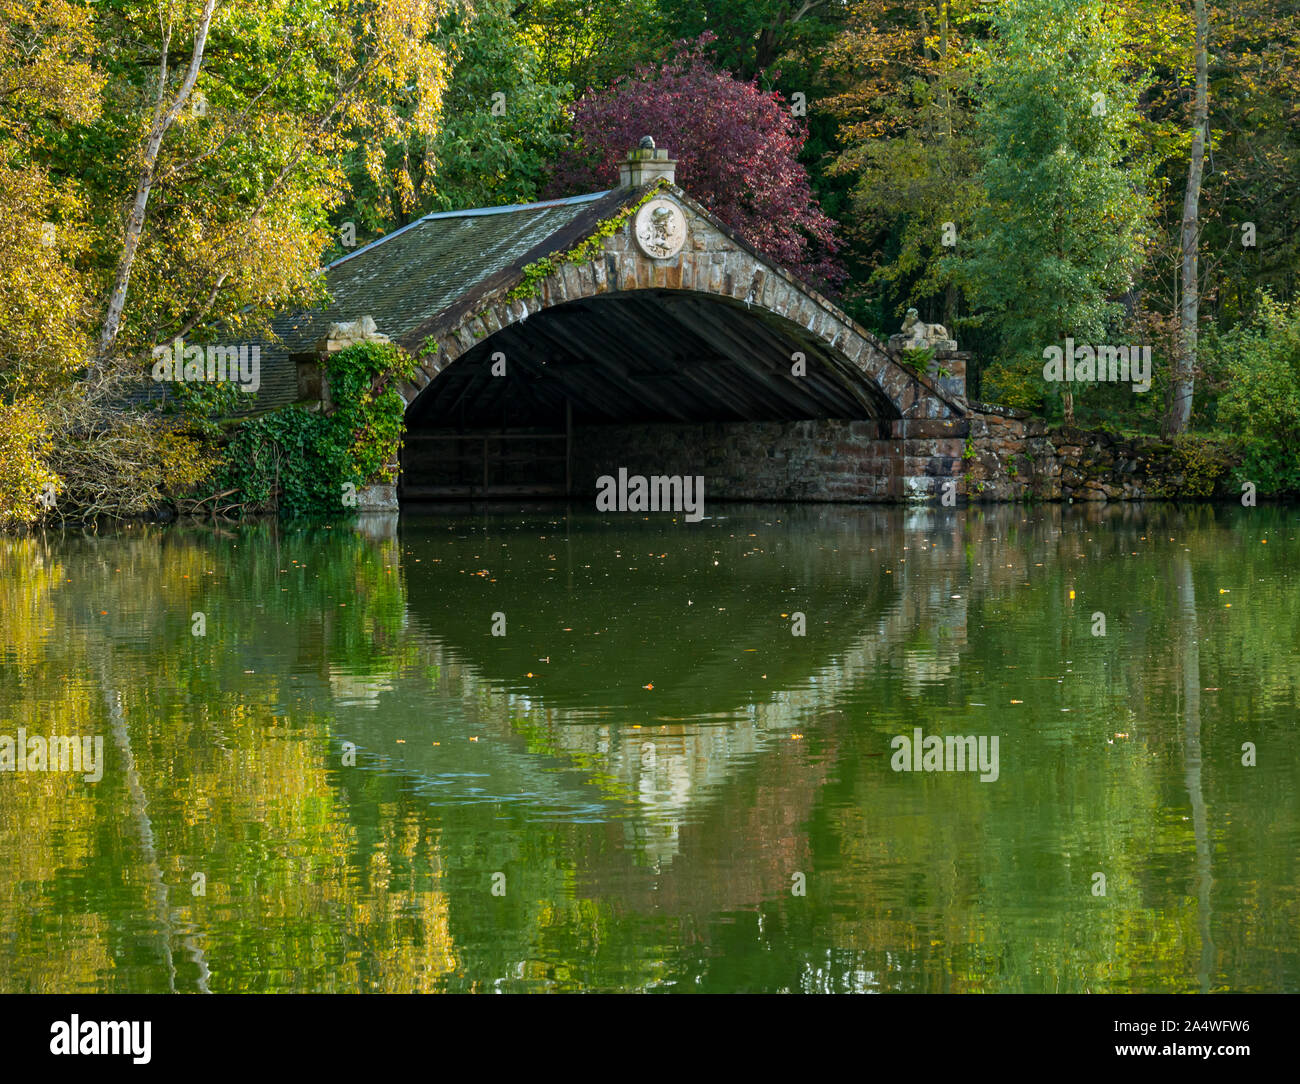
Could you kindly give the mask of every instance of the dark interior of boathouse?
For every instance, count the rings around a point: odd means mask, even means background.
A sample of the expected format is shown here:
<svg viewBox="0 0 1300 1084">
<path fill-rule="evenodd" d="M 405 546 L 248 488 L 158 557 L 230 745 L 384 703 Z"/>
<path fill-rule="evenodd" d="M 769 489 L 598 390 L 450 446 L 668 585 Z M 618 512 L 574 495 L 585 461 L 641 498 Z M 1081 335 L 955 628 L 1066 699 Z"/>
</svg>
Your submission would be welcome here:
<svg viewBox="0 0 1300 1084">
<path fill-rule="evenodd" d="M 883 439 L 898 410 L 835 349 L 786 318 L 737 300 L 686 291 L 637 290 L 576 300 L 539 311 L 476 344 L 430 383 L 409 407 L 399 495 L 404 499 L 560 496 L 573 493 L 575 443 L 593 428 L 655 424 L 783 422 L 811 419 L 881 419 Z"/>
</svg>

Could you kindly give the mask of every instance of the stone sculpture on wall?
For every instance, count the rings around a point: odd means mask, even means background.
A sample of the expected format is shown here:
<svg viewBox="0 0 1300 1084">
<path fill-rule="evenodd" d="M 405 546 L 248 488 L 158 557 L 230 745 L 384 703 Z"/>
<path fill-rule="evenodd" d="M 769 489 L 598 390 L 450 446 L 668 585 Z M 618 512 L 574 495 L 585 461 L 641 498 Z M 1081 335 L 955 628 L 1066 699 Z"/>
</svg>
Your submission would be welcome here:
<svg viewBox="0 0 1300 1084">
<path fill-rule="evenodd" d="M 920 321 L 916 308 L 908 308 L 900 333 L 890 336 L 888 344 L 891 353 L 911 349 L 933 349 L 937 351 L 954 351 L 958 348 L 956 341 L 950 338 L 948 330 L 940 323 L 931 324 Z"/>
</svg>

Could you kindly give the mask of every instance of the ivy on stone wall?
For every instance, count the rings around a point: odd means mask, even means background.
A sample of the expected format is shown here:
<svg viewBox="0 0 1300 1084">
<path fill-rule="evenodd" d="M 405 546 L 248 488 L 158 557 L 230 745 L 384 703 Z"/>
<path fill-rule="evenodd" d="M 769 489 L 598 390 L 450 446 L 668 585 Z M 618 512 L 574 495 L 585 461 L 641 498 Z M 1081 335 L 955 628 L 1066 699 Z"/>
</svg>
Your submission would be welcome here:
<svg viewBox="0 0 1300 1084">
<path fill-rule="evenodd" d="M 660 180 L 651 185 L 636 201 L 628 205 L 611 217 L 600 222 L 591 233 L 571 249 L 551 254 L 527 265 L 522 270 L 522 279 L 504 296 L 507 302 L 528 298 L 536 294 L 542 281 L 557 271 L 562 264 L 587 262 L 595 258 L 602 251 L 604 240 L 617 232 L 634 216 L 641 207 L 656 195 L 667 182 Z"/>
<path fill-rule="evenodd" d="M 347 513 L 348 482 L 355 492 L 367 483 L 392 481 L 403 428 L 405 402 L 391 382 L 411 375 L 415 362 L 393 344 L 364 342 L 332 355 L 325 362 L 332 402 L 329 412 L 313 411 L 297 404 L 239 423 L 229 434 L 214 492 L 225 494 L 225 504 L 248 514 L 276 510 L 287 516 L 321 517 Z"/>
</svg>

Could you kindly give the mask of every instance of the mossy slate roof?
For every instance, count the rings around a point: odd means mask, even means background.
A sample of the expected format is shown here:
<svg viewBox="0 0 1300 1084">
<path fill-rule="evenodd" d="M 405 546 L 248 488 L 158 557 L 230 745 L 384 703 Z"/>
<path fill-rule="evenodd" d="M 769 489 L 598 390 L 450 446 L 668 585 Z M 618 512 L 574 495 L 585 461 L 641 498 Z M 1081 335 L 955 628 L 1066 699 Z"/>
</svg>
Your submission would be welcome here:
<svg viewBox="0 0 1300 1084">
<path fill-rule="evenodd" d="M 326 307 L 284 314 L 271 322 L 281 342 L 261 341 L 261 385 L 255 406 L 262 410 L 286 405 L 297 400 L 297 377 L 292 355 L 311 352 L 333 324 L 372 316 L 378 331 L 396 340 L 438 317 L 536 259 L 572 245 L 633 195 L 628 190 L 612 190 L 552 201 L 431 214 L 362 247 L 327 266 L 324 271 L 330 302 Z"/>
</svg>

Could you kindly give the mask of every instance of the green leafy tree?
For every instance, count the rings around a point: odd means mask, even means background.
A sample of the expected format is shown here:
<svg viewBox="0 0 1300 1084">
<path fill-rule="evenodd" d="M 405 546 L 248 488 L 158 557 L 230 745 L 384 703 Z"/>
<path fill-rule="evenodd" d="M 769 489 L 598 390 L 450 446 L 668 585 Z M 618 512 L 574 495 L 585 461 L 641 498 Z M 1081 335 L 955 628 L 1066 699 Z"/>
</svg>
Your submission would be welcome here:
<svg viewBox="0 0 1300 1084">
<path fill-rule="evenodd" d="M 485 0 L 470 9 L 459 9 L 438 27 L 437 43 L 453 59 L 450 80 L 443 96 L 440 124 L 433 134 L 407 129 L 385 147 L 385 169 L 371 172 L 360 147 L 349 156 L 346 164 L 353 195 L 335 215 L 336 222 L 356 222 L 360 234 L 379 235 L 429 212 L 524 202 L 536 200 L 550 163 L 567 143 L 565 107 L 572 91 L 568 84 L 546 81 L 537 50 L 510 0 Z"/>
<path fill-rule="evenodd" d="M 1257 301 L 1258 315 L 1252 320 L 1208 341 L 1207 352 L 1222 370 L 1226 387 L 1219 399 L 1219 418 L 1244 445 L 1241 479 L 1254 482 L 1262 493 L 1300 492 L 1300 359 L 1300 299 L 1283 304 L 1265 292 Z"/>
<path fill-rule="evenodd" d="M 852 291 L 869 323 L 890 328 L 907 307 L 915 305 L 928 317 L 951 326 L 958 314 L 959 292 L 943 259 L 957 247 L 982 196 L 977 182 L 971 98 L 973 30 L 969 13 L 980 9 L 974 0 L 919 6 L 906 0 L 862 0 L 853 7 L 849 23 L 831 47 L 828 66 L 844 75 L 843 89 L 827 105 L 839 121 L 843 146 L 829 168 L 832 175 L 852 178 L 847 221 L 853 250 L 859 254 L 865 279 Z"/>
<path fill-rule="evenodd" d="M 604 87 L 658 55 L 672 39 L 664 36 L 657 24 L 658 9 L 663 0 L 518 0 L 508 5 L 524 39 L 537 56 L 539 77 L 544 83 L 572 86 L 578 95 L 587 89 Z"/>
<path fill-rule="evenodd" d="M 969 254 L 953 261 L 959 278 L 983 320 L 994 321 L 1002 334 L 1006 357 L 985 371 L 986 385 L 1006 403 L 1036 407 L 1058 386 L 1067 422 L 1074 422 L 1073 395 L 1067 384 L 1049 385 L 1042 380 L 1043 350 L 1070 337 L 1081 343 L 1098 342 L 1116 329 L 1123 310 L 1115 298 L 1131 290 L 1142 261 L 1149 210 L 1145 162 L 1130 155 L 1136 122 L 1135 87 L 1123 78 L 1119 35 L 1100 0 L 1009 0 L 992 15 L 993 40 L 982 51 L 976 134 L 984 203 L 975 215 Z"/>
</svg>

